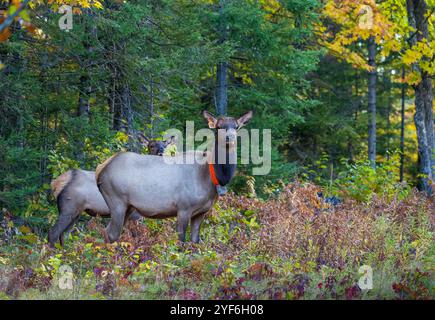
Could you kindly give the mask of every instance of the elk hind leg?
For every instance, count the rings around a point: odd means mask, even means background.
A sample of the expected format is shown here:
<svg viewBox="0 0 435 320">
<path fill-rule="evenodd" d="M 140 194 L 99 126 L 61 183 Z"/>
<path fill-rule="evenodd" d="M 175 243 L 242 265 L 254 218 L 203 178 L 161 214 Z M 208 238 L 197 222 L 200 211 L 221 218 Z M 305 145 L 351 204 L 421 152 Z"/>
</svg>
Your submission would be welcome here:
<svg viewBox="0 0 435 320">
<path fill-rule="evenodd" d="M 111 218 L 109 223 L 105 231 L 105 240 L 110 243 L 114 242 L 118 240 L 121 234 L 125 219 L 128 207 L 120 200 L 116 200 L 112 198 L 109 202 L 108 205 L 111 214 Z"/>
<path fill-rule="evenodd" d="M 63 234 L 72 227 L 74 223 L 79 216 L 80 212 L 75 206 L 65 207 L 67 206 L 63 206 L 59 211 L 59 216 L 57 221 L 54 226 L 50 230 L 48 236 L 48 241 L 50 246 L 54 247 L 55 242 L 59 240 L 61 245 L 63 246 Z"/>
<path fill-rule="evenodd" d="M 205 216 L 205 213 L 200 213 L 195 216 L 191 218 L 191 241 L 194 243 L 198 243 L 200 240 L 200 227 L 203 220 Z"/>
</svg>

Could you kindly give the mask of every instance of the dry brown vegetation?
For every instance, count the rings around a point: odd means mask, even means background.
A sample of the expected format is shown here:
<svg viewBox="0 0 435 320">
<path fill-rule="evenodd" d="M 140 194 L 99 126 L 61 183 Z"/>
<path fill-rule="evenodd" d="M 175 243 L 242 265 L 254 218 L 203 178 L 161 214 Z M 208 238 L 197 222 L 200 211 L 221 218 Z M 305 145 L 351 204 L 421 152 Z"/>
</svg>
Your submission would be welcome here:
<svg viewBox="0 0 435 320">
<path fill-rule="evenodd" d="M 404 200 L 390 200 L 374 197 L 370 203 L 364 205 L 349 198 L 332 205 L 319 196 L 323 189 L 313 184 L 296 182 L 285 187 L 278 197 L 267 201 L 231 194 L 222 198 L 205 221 L 202 232 L 203 242 L 197 245 L 177 243 L 174 228 L 175 220 L 130 222 L 119 243 L 108 245 L 103 243 L 101 235 L 102 221 L 95 219 L 76 229 L 68 240 L 66 248 L 47 249 L 45 239 L 38 237 L 36 242 L 29 241 L 29 234 L 19 233 L 7 240 L 4 233 L 0 259 L 9 267 L 2 270 L 4 276 L 0 288 L 5 297 L 21 298 L 44 297 L 73 298 L 179 298 L 189 299 L 208 298 L 250 299 L 255 298 L 278 299 L 354 299 L 371 298 L 432 299 L 433 240 L 435 201 L 413 190 Z M 74 272 L 77 289 L 72 291 L 57 289 L 58 272 L 61 265 L 71 266 Z M 361 265 L 369 265 L 373 270 L 373 290 L 361 290 L 358 286 L 358 270 Z"/>
</svg>

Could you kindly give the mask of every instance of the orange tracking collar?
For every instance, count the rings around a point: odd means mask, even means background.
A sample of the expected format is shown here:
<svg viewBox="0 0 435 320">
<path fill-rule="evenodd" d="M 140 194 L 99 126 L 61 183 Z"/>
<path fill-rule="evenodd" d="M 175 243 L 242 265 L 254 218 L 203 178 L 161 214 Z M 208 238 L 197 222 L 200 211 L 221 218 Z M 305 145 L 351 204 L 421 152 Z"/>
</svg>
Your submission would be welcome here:
<svg viewBox="0 0 435 320">
<path fill-rule="evenodd" d="M 215 171 L 214 166 L 213 164 L 209 164 L 209 168 L 210 176 L 212 181 L 215 186 L 219 185 L 219 182 L 216 176 L 216 175 Z"/>
</svg>

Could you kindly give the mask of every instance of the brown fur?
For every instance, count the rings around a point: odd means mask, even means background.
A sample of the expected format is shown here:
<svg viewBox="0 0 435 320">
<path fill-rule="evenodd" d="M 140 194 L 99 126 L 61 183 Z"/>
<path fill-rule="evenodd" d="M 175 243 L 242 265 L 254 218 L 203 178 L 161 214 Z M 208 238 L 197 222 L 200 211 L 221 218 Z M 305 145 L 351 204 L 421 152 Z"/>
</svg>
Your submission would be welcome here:
<svg viewBox="0 0 435 320">
<path fill-rule="evenodd" d="M 100 174 L 103 170 L 119 153 L 116 153 L 116 154 L 112 156 L 106 160 L 101 164 L 98 165 L 95 172 L 96 181 L 98 182 L 98 179 Z"/>
<path fill-rule="evenodd" d="M 57 178 L 51 182 L 51 187 L 54 197 L 57 198 L 58 196 L 69 182 L 71 181 L 72 175 L 72 170 L 65 172 L 62 174 Z"/>
</svg>

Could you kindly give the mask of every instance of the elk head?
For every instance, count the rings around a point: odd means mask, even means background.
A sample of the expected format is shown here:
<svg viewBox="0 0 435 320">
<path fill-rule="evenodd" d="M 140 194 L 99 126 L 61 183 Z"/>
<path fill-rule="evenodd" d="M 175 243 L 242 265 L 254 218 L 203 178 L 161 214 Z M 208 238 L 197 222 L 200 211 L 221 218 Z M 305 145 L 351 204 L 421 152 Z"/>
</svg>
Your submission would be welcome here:
<svg viewBox="0 0 435 320">
<path fill-rule="evenodd" d="M 250 111 L 237 119 L 230 117 L 223 116 L 217 118 L 207 111 L 203 111 L 203 116 L 208 123 L 209 128 L 214 130 L 215 134 L 214 149 L 214 159 L 212 160 L 216 176 L 220 186 L 224 186 L 230 182 L 235 173 L 237 161 L 237 155 L 236 151 L 238 130 L 248 123 L 254 113 Z"/>
<path fill-rule="evenodd" d="M 164 152 L 167 147 L 175 142 L 175 136 L 172 136 L 168 139 L 164 141 L 160 140 L 152 140 L 147 137 L 142 133 L 138 133 L 138 138 L 142 145 L 148 148 L 149 152 L 149 154 L 153 155 L 162 156 Z"/>
<path fill-rule="evenodd" d="M 209 128 L 215 130 L 215 136 L 217 136 L 217 141 L 218 147 L 225 147 L 230 150 L 234 149 L 236 145 L 237 139 L 237 131 L 250 121 L 253 115 L 252 111 L 248 112 L 239 118 L 237 119 L 230 117 L 222 116 L 217 118 L 209 112 L 204 110 L 203 112 L 203 116 L 208 123 Z"/>
</svg>

